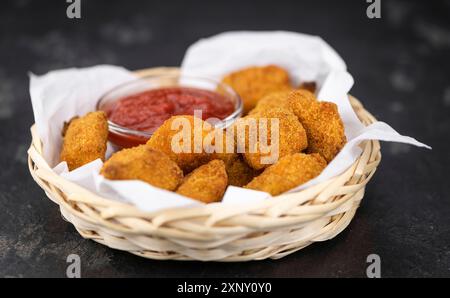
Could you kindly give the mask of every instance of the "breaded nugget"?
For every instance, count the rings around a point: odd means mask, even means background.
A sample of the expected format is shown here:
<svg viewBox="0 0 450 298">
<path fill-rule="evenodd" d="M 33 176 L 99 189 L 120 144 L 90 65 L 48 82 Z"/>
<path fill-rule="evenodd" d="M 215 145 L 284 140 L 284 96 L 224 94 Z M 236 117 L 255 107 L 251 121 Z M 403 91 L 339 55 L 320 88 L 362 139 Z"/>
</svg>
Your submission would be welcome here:
<svg viewBox="0 0 450 298">
<path fill-rule="evenodd" d="M 257 170 L 263 169 L 274 163 L 280 158 L 287 155 L 300 152 L 307 148 L 308 144 L 305 130 L 294 114 L 289 110 L 282 108 L 275 108 L 267 110 L 262 110 L 258 112 L 240 119 L 237 123 L 237 138 L 240 148 L 245 142 L 245 151 L 243 154 L 244 158 L 248 165 Z M 278 119 L 278 135 L 272 135 L 272 119 Z M 257 134 L 256 142 L 252 141 L 250 127 L 254 127 L 255 122 L 257 128 L 253 132 Z M 266 134 L 268 142 L 262 141 Z M 276 146 L 276 136 L 278 136 L 278 146 Z M 261 126 L 263 122 L 260 121 L 265 121 L 266 125 Z M 265 126 L 267 130 L 262 130 Z M 245 134 L 242 133 L 245 128 Z M 278 148 L 278 155 L 276 151 Z"/>
<path fill-rule="evenodd" d="M 186 176 L 182 183 L 179 187 L 176 192 L 182 195 L 207 203 L 216 202 L 221 200 L 227 186 L 227 176 L 224 162 L 220 160 L 213 160 L 208 163 L 199 167 Z"/>
<path fill-rule="evenodd" d="M 304 90 L 298 90 L 289 94 L 289 102 L 293 111 L 305 128 L 308 138 L 308 144 L 307 153 L 319 153 L 329 162 L 335 157 L 346 143 L 346 138 L 344 130 L 344 126 L 339 114 L 337 107 L 334 103 L 317 101 L 312 93 Z"/>
<path fill-rule="evenodd" d="M 245 114 L 255 107 L 259 99 L 270 93 L 278 91 L 288 90 L 292 89 L 288 72 L 282 68 L 273 65 L 262 67 L 250 67 L 232 73 L 223 78 L 222 82 L 230 86 L 239 94 L 243 101 L 244 113 Z"/>
<path fill-rule="evenodd" d="M 64 135 L 62 150 L 60 154 L 60 159 L 67 162 L 69 170 L 73 170 L 98 158 L 104 160 L 107 146 L 108 130 L 107 115 L 102 111 L 95 112 L 91 112 L 80 118 L 73 118 L 65 130 Z"/>
<path fill-rule="evenodd" d="M 259 170 L 256 170 L 252 168 L 244 161 L 242 157 L 239 156 L 227 164 L 226 165 L 226 170 L 228 177 L 228 184 L 231 185 L 241 187 L 247 184 L 255 177 L 259 175 L 263 171 Z"/>
<path fill-rule="evenodd" d="M 287 90 L 289 91 L 280 91 L 271 93 L 261 98 L 256 105 L 254 109 L 253 109 L 247 114 L 250 115 L 254 114 L 262 110 L 267 110 L 275 108 L 281 108 L 290 109 L 290 108 L 288 97 L 289 93 L 290 95 L 291 90 Z"/>
<path fill-rule="evenodd" d="M 124 149 L 113 154 L 104 164 L 100 172 L 105 178 L 113 180 L 123 180 L 138 179 L 157 187 L 172 191 L 176 189 L 183 179 L 183 172 L 168 156 L 163 153 L 150 148 L 144 145 L 140 146 Z"/>
<path fill-rule="evenodd" d="M 214 147 L 207 152 L 210 152 L 210 160 L 217 159 L 224 161 L 225 165 L 227 165 L 235 160 L 238 156 L 236 149 L 236 142 L 234 134 L 227 135 L 227 130 L 219 129 L 215 129 L 214 132 L 215 134 L 211 143 Z M 217 141 L 220 136 L 222 136 L 222 142 Z M 208 145 L 205 145 L 205 148 L 208 148 Z M 234 128 L 230 127 L 229 130 Z M 211 151 L 214 150 L 214 152 Z"/>
<path fill-rule="evenodd" d="M 173 116 L 164 122 L 153 134 L 147 143 L 147 146 L 153 149 L 163 152 L 171 159 L 183 170 L 185 174 L 200 166 L 210 161 L 210 155 L 206 153 L 203 147 L 203 139 L 210 131 L 204 128 L 204 121 L 198 118 L 191 116 Z"/>
<path fill-rule="evenodd" d="M 302 184 L 312 179 L 320 174 L 327 164 L 323 157 L 316 153 L 312 154 L 297 153 L 295 154 L 286 156 L 282 158 L 275 164 L 265 169 L 263 173 L 255 178 L 248 184 L 244 187 L 251 189 L 267 192 L 274 196 L 278 195 Z"/>
<path fill-rule="evenodd" d="M 236 144 L 235 135 L 228 136 L 228 142 L 231 142 L 227 151 L 227 136 L 225 131 L 222 131 L 223 137 L 222 146 L 213 142 L 216 147 L 222 151 L 220 152 L 215 152 L 211 154 L 211 160 L 216 159 L 222 160 L 224 162 L 228 178 L 228 184 L 235 186 L 243 186 L 249 182 L 256 176 L 261 172 L 253 169 L 245 162 L 240 154 L 236 153 Z M 231 127 L 228 129 L 235 129 L 235 127 Z"/>
</svg>

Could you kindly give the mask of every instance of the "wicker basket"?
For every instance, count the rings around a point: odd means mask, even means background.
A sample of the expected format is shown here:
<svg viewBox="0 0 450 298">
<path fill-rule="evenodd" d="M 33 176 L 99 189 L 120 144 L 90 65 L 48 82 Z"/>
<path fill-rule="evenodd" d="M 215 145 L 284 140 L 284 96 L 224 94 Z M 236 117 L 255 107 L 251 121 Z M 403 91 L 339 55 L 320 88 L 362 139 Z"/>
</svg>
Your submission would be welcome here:
<svg viewBox="0 0 450 298">
<path fill-rule="evenodd" d="M 221 204 L 206 205 L 201 207 L 172 209 L 150 213 L 141 211 L 133 206 L 101 197 L 55 174 L 42 156 L 42 143 L 34 125 L 31 129 L 32 143 L 28 152 L 29 169 L 34 179 L 41 187 L 50 199 L 59 205 L 63 217 L 73 224 L 82 237 L 87 238 L 116 249 L 128 251 L 139 256 L 156 259 L 218 261 L 236 261 L 259 260 L 268 258 L 277 259 L 303 248 L 314 242 L 327 240 L 336 236 L 350 223 L 363 196 L 366 185 L 374 173 L 381 159 L 379 142 L 373 140 L 362 143 L 363 152 L 354 164 L 342 174 L 329 180 L 299 192 L 286 194 L 273 199 L 237 208 Z M 360 119 L 367 125 L 377 120 L 355 98 L 350 97 L 351 103 Z M 156 68 L 136 72 L 141 75 L 179 72 L 177 68 Z"/>
</svg>

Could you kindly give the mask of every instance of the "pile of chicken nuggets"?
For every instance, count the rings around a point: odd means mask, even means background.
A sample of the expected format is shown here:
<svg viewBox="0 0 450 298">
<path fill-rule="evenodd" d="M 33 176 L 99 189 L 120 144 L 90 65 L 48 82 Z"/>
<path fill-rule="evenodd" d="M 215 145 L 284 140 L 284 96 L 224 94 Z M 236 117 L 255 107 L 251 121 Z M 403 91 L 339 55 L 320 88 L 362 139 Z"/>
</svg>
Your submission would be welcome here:
<svg viewBox="0 0 450 298">
<path fill-rule="evenodd" d="M 107 179 L 116 180 L 138 179 L 159 188 L 171 191 L 206 203 L 217 202 L 221 200 L 228 185 L 263 191 L 276 196 L 298 186 L 319 175 L 326 166 L 339 152 L 346 143 L 343 124 L 336 105 L 330 102 L 318 101 L 314 94 L 315 85 L 308 82 L 296 87 L 291 85 L 287 71 L 275 65 L 259 67 L 251 67 L 234 72 L 224 77 L 223 82 L 232 87 L 242 98 L 244 105 L 244 116 L 233 123 L 232 128 L 245 127 L 246 122 L 263 118 L 278 119 L 278 158 L 270 163 L 263 163 L 261 158 L 268 154 L 257 144 L 249 151 L 248 134 L 234 134 L 232 146 L 234 150 L 240 141 L 247 145 L 244 152 L 223 150 L 219 152 L 211 152 L 203 147 L 199 150 L 194 150 L 198 141 L 193 132 L 189 144 L 192 149 L 189 153 L 173 151 L 172 140 L 177 131 L 173 129 L 173 122 L 182 118 L 191 123 L 198 121 L 203 124 L 200 134 L 204 139 L 210 131 L 216 129 L 202 120 L 190 115 L 173 116 L 167 120 L 153 134 L 146 144 L 118 151 L 105 161 L 106 145 L 108 137 L 108 125 L 106 113 L 100 111 L 92 112 L 71 121 L 64 133 L 64 139 L 60 159 L 67 162 L 70 171 L 98 158 L 103 159 L 104 163 L 100 173 Z M 272 135 L 267 136 L 270 144 Z M 219 142 L 217 137 L 212 142 Z M 225 147 L 226 141 L 220 143 Z"/>
</svg>

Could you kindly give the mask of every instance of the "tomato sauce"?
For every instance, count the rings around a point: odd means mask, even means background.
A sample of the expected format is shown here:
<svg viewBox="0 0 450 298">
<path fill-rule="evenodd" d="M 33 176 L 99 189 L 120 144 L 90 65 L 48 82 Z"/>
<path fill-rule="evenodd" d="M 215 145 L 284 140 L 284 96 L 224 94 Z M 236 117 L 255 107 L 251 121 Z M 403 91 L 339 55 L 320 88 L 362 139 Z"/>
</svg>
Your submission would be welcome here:
<svg viewBox="0 0 450 298">
<path fill-rule="evenodd" d="M 223 119 L 232 114 L 235 108 L 233 102 L 227 97 L 215 92 L 201 89 L 184 87 L 170 87 L 150 90 L 125 97 L 114 102 L 105 108 L 109 120 L 118 125 L 131 129 L 149 133 L 153 132 L 166 120 L 175 115 L 194 115 L 194 110 L 202 110 L 202 120 L 214 117 L 214 118 Z M 147 138 L 110 132 L 110 140 L 118 145 L 122 147 L 129 147 L 144 143 L 146 142 Z"/>
</svg>

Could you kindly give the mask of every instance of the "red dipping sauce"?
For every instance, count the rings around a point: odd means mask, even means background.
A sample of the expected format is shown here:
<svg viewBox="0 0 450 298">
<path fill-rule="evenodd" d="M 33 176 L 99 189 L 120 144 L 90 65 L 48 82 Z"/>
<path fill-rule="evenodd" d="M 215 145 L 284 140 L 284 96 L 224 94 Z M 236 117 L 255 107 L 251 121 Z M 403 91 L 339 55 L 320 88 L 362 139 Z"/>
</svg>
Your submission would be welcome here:
<svg viewBox="0 0 450 298">
<path fill-rule="evenodd" d="M 230 99 L 223 95 L 212 91 L 189 87 L 168 87 L 166 88 L 153 89 L 121 98 L 108 104 L 102 108 L 107 114 L 109 121 L 121 127 L 148 133 L 147 135 L 126 134 L 110 131 L 109 137 L 112 142 L 121 147 L 130 147 L 145 143 L 151 134 L 168 119 L 172 116 L 179 115 L 194 115 L 194 110 L 202 110 L 202 120 L 210 118 L 224 119 L 235 111 L 235 105 Z"/>
</svg>

